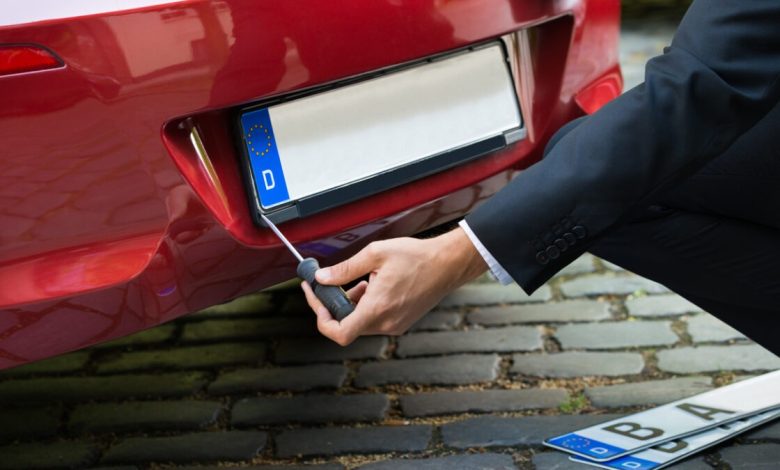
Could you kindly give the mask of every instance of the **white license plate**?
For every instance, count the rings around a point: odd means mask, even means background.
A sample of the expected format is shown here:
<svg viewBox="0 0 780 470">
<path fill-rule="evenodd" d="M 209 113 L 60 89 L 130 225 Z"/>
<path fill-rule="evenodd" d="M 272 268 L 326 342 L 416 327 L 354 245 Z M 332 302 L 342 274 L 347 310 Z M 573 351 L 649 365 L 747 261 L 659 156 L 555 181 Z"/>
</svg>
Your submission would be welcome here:
<svg viewBox="0 0 780 470">
<path fill-rule="evenodd" d="M 510 133 L 515 141 L 522 124 L 516 93 L 502 45 L 495 44 L 428 62 L 361 82 L 266 107 L 250 108 L 241 114 L 239 123 L 259 211 L 272 212 L 276 208 L 375 178 L 384 177 L 398 169 L 499 136 L 503 146 L 508 143 Z M 417 176 L 407 171 L 398 177 L 397 186 Z M 363 185 L 361 189 L 343 193 L 353 199 L 369 186 Z M 429 174 L 436 168 L 428 166 L 424 171 Z M 443 168 L 452 162 L 442 160 Z"/>
<path fill-rule="evenodd" d="M 772 410 L 780 407 L 780 370 L 739 382 L 688 398 L 680 400 L 649 410 L 607 422 L 581 430 L 546 440 L 545 445 L 595 461 L 602 462 L 615 459 L 672 440 L 694 434 L 759 413 Z"/>
<path fill-rule="evenodd" d="M 692 455 L 738 435 L 756 427 L 780 417 L 780 411 L 771 411 L 751 416 L 744 419 L 727 424 L 678 440 L 669 441 L 652 448 L 605 462 L 597 462 L 578 457 L 569 457 L 572 461 L 611 470 L 659 470 L 682 460 Z"/>
</svg>

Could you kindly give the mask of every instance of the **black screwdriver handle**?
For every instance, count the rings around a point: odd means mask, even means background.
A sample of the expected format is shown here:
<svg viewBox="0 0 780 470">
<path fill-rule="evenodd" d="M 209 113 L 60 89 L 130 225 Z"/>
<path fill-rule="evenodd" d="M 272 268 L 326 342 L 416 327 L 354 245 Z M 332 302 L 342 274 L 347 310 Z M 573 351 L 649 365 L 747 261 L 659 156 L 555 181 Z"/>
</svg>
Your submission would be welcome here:
<svg viewBox="0 0 780 470">
<path fill-rule="evenodd" d="M 355 305 L 349 298 L 344 290 L 338 286 L 332 286 L 322 285 L 316 282 L 315 277 L 315 272 L 319 269 L 319 265 L 316 259 L 312 258 L 305 258 L 299 264 L 297 268 L 298 275 L 309 283 L 318 299 L 324 304 L 337 321 L 341 321 L 354 311 Z"/>
</svg>

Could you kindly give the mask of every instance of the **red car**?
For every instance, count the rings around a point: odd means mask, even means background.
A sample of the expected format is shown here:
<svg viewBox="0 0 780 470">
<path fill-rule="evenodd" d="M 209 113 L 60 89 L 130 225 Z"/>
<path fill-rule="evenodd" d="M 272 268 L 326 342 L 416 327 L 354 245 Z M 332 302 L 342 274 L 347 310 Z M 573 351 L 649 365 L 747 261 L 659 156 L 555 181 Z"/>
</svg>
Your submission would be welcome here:
<svg viewBox="0 0 780 470">
<path fill-rule="evenodd" d="M 195 0 L 167 1 L 141 0 L 42 2 L 6 1 L 0 16 L 0 209 L 0 368 L 7 368 L 125 335 L 294 277 L 296 261 L 271 232 L 257 222 L 260 212 L 269 215 L 301 250 L 328 265 L 346 257 L 374 239 L 413 234 L 461 217 L 505 185 L 515 172 L 537 161 L 549 136 L 566 121 L 597 109 L 618 94 L 623 86 L 617 59 L 620 3 L 616 0 L 339 0 L 321 1 Z"/>
</svg>

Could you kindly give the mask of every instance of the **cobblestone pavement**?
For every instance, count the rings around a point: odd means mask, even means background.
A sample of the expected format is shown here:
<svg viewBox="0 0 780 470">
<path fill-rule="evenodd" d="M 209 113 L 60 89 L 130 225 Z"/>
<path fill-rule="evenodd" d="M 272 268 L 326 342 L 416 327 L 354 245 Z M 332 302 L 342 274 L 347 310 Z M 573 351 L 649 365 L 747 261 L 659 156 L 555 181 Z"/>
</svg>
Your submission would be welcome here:
<svg viewBox="0 0 780 470">
<path fill-rule="evenodd" d="M 586 254 L 529 298 L 519 289 L 482 280 L 457 290 L 405 335 L 398 338 L 367 337 L 344 349 L 317 336 L 312 318 L 297 289 L 256 294 L 102 346 L 0 373 L 0 441 L 0 470 L 57 466 L 139 468 L 185 465 L 254 465 L 258 468 L 371 469 L 523 469 L 574 468 L 563 455 L 542 448 L 541 439 L 618 415 L 674 400 L 780 367 L 779 359 L 659 285 Z M 756 431 L 679 467 L 688 469 L 776 467 L 780 459 L 780 423 Z"/>
<path fill-rule="evenodd" d="M 543 438 L 727 384 L 738 379 L 780 368 L 780 360 L 663 287 L 586 254 L 529 298 L 516 287 L 502 287 L 484 279 L 458 290 L 403 337 L 368 337 L 344 349 L 319 337 L 298 289 L 256 294 L 102 346 L 0 373 L 0 469 L 59 467 L 94 468 L 214 468 L 218 466 L 299 469 L 575 469 L 562 454 L 541 447 Z M 780 422 L 752 432 L 681 465 L 680 469 L 780 468 Z M 646 43 L 627 35 L 624 52 L 629 80 L 633 64 L 649 54 Z"/>
</svg>

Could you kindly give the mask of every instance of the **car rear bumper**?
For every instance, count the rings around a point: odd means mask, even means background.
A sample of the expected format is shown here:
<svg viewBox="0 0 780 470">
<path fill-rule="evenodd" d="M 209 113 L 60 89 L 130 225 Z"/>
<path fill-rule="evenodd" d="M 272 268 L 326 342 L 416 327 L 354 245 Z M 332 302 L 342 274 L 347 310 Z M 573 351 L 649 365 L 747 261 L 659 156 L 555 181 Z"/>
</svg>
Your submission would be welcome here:
<svg viewBox="0 0 780 470">
<path fill-rule="evenodd" d="M 413 234 L 464 215 L 506 184 L 514 172 L 534 162 L 553 131 L 605 96 L 605 86 L 621 82 L 617 65 L 618 1 L 520 2 L 503 0 L 450 2 L 317 2 L 262 2 L 231 0 L 223 2 L 178 2 L 126 12 L 113 12 L 0 27 L 0 43 L 38 43 L 50 48 L 67 64 L 63 69 L 0 78 L 0 136 L 12 151 L 0 163 L 0 368 L 9 367 L 128 334 L 293 277 L 295 261 L 272 234 L 252 223 L 232 137 L 234 112 L 248 103 L 331 83 L 493 39 L 506 41 L 527 132 L 526 139 L 475 161 L 285 225 L 285 233 L 307 253 L 330 263 L 343 259 L 374 239 Z M 212 160 L 214 176 L 205 171 L 180 123 L 189 117 L 203 130 L 204 143 Z"/>
</svg>

